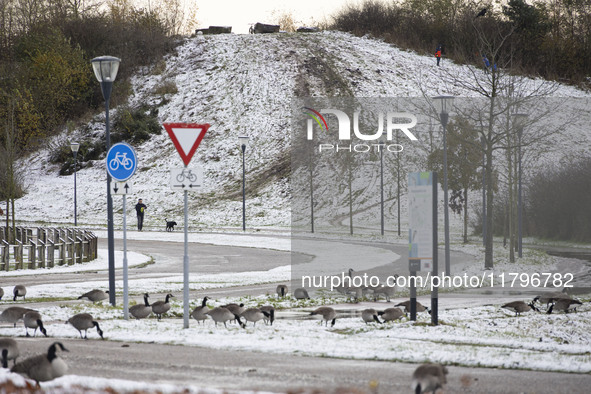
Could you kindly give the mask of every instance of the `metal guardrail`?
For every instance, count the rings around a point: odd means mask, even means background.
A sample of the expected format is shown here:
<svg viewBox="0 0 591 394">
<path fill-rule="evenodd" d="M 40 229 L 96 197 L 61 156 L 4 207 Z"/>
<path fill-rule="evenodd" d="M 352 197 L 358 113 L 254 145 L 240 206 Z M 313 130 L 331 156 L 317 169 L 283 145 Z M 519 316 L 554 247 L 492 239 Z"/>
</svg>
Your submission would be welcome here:
<svg viewBox="0 0 591 394">
<path fill-rule="evenodd" d="M 40 227 L 34 228 L 17 227 L 9 230 L 9 234 L 15 233 L 15 242 L 8 242 L 9 238 L 5 227 L 0 227 L 0 270 L 8 271 L 16 269 L 27 269 L 48 268 L 91 261 L 97 258 L 98 239 L 91 231 L 75 228 L 44 228 Z"/>
</svg>

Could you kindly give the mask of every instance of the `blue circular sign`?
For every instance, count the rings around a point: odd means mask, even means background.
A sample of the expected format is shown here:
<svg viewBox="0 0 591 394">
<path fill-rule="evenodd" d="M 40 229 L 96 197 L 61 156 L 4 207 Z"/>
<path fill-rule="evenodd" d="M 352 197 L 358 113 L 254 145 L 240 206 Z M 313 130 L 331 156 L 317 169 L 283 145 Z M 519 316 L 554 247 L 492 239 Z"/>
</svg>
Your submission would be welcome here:
<svg viewBox="0 0 591 394">
<path fill-rule="evenodd" d="M 137 166 L 137 161 L 135 152 L 131 146 L 125 143 L 117 143 L 110 148 L 107 154 L 106 163 L 107 171 L 111 177 L 117 181 L 125 181 L 135 174 Z"/>
</svg>

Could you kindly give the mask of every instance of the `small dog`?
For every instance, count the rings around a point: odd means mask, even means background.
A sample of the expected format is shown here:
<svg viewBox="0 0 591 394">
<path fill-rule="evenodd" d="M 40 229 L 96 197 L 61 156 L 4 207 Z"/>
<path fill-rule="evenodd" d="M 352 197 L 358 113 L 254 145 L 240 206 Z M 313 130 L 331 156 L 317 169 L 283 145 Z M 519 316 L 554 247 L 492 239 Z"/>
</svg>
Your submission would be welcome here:
<svg viewBox="0 0 591 394">
<path fill-rule="evenodd" d="M 175 225 L 176 227 L 177 223 L 176 221 L 169 221 L 166 219 L 165 218 L 166 224 L 166 231 L 173 231 Z"/>
</svg>

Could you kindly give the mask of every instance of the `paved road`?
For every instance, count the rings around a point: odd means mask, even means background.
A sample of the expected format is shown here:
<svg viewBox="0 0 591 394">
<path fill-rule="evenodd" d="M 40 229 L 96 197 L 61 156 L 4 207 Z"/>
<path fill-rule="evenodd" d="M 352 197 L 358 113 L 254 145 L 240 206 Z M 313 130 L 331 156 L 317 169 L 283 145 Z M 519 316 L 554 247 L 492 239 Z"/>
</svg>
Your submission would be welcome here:
<svg viewBox="0 0 591 394">
<path fill-rule="evenodd" d="M 410 377 L 417 365 L 411 364 L 366 360 L 349 360 L 226 350 L 153 344 L 128 343 L 94 340 L 68 340 L 63 342 L 70 352 L 63 355 L 70 367 L 70 373 L 77 375 L 127 379 L 145 382 L 188 384 L 204 387 L 259 390 L 275 392 L 302 389 L 320 389 L 332 392 L 336 387 L 357 388 L 366 392 L 389 394 L 410 392 Z M 587 393 L 591 383 L 591 375 L 456 367 L 451 366 L 447 393 Z M 22 339 L 21 345 L 22 351 L 31 354 L 45 352 L 52 339 Z M 377 391 L 369 391 L 371 381 L 379 382 Z"/>
<path fill-rule="evenodd" d="M 264 249 L 189 243 L 190 268 L 192 273 L 201 274 L 225 272 L 262 271 L 269 270 L 275 267 L 289 265 L 291 261 L 290 253 L 286 252 Z M 128 250 L 144 254 L 153 257 L 155 263 L 139 268 L 129 268 L 129 279 L 152 278 L 156 276 L 178 275 L 183 273 L 183 257 L 184 251 L 182 243 L 173 242 L 143 241 L 127 240 Z M 87 271 L 76 273 L 53 274 L 49 275 L 52 283 L 61 283 L 105 280 L 105 288 L 108 288 L 108 270 L 100 271 Z M 2 286 L 9 287 L 19 283 L 27 285 L 41 285 L 47 282 L 48 275 L 34 275 L 29 276 L 7 277 L 2 278 Z M 107 239 L 99 239 L 99 249 L 107 249 Z M 122 240 L 115 240 L 115 250 L 123 250 Z M 117 269 L 117 278 L 122 277 L 122 271 Z"/>
</svg>

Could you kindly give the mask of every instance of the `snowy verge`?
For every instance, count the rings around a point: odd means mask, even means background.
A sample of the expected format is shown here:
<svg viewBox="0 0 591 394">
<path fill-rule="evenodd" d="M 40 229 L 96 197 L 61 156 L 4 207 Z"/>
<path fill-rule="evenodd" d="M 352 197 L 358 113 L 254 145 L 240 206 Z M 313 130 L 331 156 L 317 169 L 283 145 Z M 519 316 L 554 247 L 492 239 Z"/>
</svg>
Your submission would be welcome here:
<svg viewBox="0 0 591 394">
<path fill-rule="evenodd" d="M 30 275 L 53 274 L 73 273 L 78 272 L 108 270 L 108 250 L 104 249 L 98 249 L 97 254 L 97 259 L 85 263 L 79 264 L 56 266 L 51 268 L 25 269 L 10 271 L 0 271 L 0 277 L 25 276 Z M 139 253 L 127 251 L 128 267 L 137 267 L 148 263 L 152 260 L 150 257 Z M 115 251 L 115 269 L 123 269 L 123 251 Z"/>
<path fill-rule="evenodd" d="M 99 319 L 106 339 L 116 341 L 165 344 L 312 356 L 410 362 L 418 363 L 428 361 L 467 366 L 587 373 L 591 373 L 591 339 L 588 334 L 588 328 L 591 323 L 591 308 L 586 304 L 580 307 L 578 312 L 566 314 L 527 313 L 519 317 L 496 306 L 485 306 L 469 308 L 441 309 L 439 326 L 431 326 L 429 314 L 419 314 L 417 323 L 404 318 L 400 322 L 366 325 L 359 316 L 352 316 L 351 310 L 339 309 L 335 327 L 326 327 L 315 320 L 309 320 L 309 308 L 286 312 L 278 311 L 275 323 L 270 327 L 259 321 L 255 328 L 250 322 L 245 330 L 229 323 L 227 329 L 209 320 L 202 324 L 192 321 L 189 329 L 184 329 L 181 318 L 166 318 L 159 322 L 154 318 L 126 321 L 116 317 L 120 311 L 85 304 L 82 308 Z M 63 323 L 71 314 L 79 312 L 68 307 L 40 308 L 50 337 L 76 340 L 80 335 L 74 328 Z M 17 337 L 25 335 L 22 325 L 16 328 L 3 326 L 0 330 L 0 335 Z M 93 330 L 89 330 L 89 338 L 99 338 Z M 380 310 L 393 304 L 382 304 Z M 175 310 L 181 309 L 177 304 Z"/>
<path fill-rule="evenodd" d="M 41 388 L 54 394 L 69 393 L 86 393 L 91 392 L 97 394 L 105 393 L 110 394 L 115 392 L 120 393 L 173 393 L 202 394 L 254 394 L 254 391 L 238 391 L 207 388 L 198 387 L 193 385 L 180 385 L 172 383 L 165 383 L 141 382 L 119 379 L 110 379 L 88 376 L 66 375 L 51 381 L 41 383 Z M 19 389 L 34 390 L 34 383 L 17 374 L 9 372 L 8 369 L 0 368 L 0 390 L 3 392 L 15 392 Z M 256 393 L 264 394 L 263 392 L 257 391 Z"/>
</svg>

